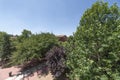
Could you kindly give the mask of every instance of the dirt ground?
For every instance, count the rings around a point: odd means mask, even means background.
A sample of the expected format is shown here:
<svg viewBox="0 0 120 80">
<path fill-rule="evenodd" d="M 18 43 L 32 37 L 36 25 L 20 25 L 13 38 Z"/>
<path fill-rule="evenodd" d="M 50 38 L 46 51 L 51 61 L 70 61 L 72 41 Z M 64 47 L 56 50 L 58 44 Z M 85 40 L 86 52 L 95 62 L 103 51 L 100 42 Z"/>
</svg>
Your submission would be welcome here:
<svg viewBox="0 0 120 80">
<path fill-rule="evenodd" d="M 15 67 L 11 67 L 9 68 L 3 68 L 5 69 L 0 68 L 0 80 L 12 80 L 14 79 L 9 79 L 9 72 L 12 72 L 13 75 L 15 75 L 19 73 L 20 68 Z M 34 71 L 33 75 L 28 77 L 24 78 L 24 80 L 53 80 L 53 78 L 51 74 L 52 73 L 48 73 L 48 75 L 42 76 L 38 76 L 36 71 L 35 73 Z M 17 80 L 19 79 L 15 79 L 13 80 Z"/>
</svg>

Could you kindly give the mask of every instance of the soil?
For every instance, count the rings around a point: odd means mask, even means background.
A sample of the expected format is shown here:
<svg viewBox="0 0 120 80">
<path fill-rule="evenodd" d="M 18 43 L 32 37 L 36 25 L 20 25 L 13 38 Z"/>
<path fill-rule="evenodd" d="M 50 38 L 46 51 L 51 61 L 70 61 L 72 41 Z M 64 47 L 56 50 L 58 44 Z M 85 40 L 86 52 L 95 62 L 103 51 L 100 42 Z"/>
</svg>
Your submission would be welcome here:
<svg viewBox="0 0 120 80">
<path fill-rule="evenodd" d="M 12 76 L 14 76 L 20 73 L 20 71 L 19 73 L 20 68 L 13 66 L 15 67 L 6 68 L 2 69 L 1 67 L 0 70 L 0 80 L 14 80 L 12 79 L 10 79 L 9 74 L 11 72 L 12 72 Z M 39 75 L 38 77 L 37 72 L 34 72 L 31 76 L 25 77 L 24 80 L 53 80 L 53 78 L 50 72 L 46 75 L 41 76 Z M 20 79 L 13 79 L 15 80 L 19 80 Z"/>
</svg>

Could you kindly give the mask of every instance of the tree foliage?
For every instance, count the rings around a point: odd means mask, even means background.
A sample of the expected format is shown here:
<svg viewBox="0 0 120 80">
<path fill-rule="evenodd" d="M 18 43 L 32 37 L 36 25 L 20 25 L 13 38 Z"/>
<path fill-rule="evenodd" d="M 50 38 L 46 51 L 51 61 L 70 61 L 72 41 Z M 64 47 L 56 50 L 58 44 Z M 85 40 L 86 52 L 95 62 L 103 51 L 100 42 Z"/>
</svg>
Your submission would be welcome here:
<svg viewBox="0 0 120 80">
<path fill-rule="evenodd" d="M 25 29 L 21 32 L 23 33 L 19 36 L 18 36 L 17 40 L 18 38 L 18 42 L 20 42 L 25 41 L 23 40 L 32 36 L 32 32 L 28 30 Z"/>
<path fill-rule="evenodd" d="M 70 71 L 70 72 L 68 75 L 71 80 L 119 80 L 120 78 L 120 57 L 119 53 L 120 51 L 119 46 L 120 48 L 120 13 L 117 5 L 115 4 L 109 7 L 108 4 L 109 3 L 100 2 L 96 2 L 93 6 L 84 13 L 80 21 L 80 25 L 78 26 L 77 30 L 74 35 L 74 40 L 75 40 L 74 44 L 75 48 L 68 54 L 66 64 Z"/>
<path fill-rule="evenodd" d="M 57 44 L 57 37 L 56 39 L 55 35 L 48 33 L 40 33 L 42 34 L 38 34 L 32 35 L 32 36 L 28 38 L 23 40 L 22 43 L 19 43 L 16 48 L 17 48 L 17 52 L 16 50 L 14 54 L 13 52 L 12 59 L 12 63 L 19 64 L 23 64 L 28 62 L 32 60 L 32 59 L 36 59 L 40 60 L 45 57 L 45 55 L 47 52 L 48 51 L 55 45 Z"/>
<path fill-rule="evenodd" d="M 9 58 L 11 54 L 11 48 L 10 39 L 8 34 L 4 32 L 0 32 L 0 57 L 2 61 Z"/>
<path fill-rule="evenodd" d="M 47 52 L 46 57 L 47 62 L 46 63 L 48 66 L 52 74 L 57 78 L 61 76 L 63 73 L 64 75 L 65 69 L 66 68 L 64 63 L 66 59 L 65 49 L 63 47 L 57 46 L 53 46 L 55 47 L 51 48 L 51 50 Z"/>
</svg>

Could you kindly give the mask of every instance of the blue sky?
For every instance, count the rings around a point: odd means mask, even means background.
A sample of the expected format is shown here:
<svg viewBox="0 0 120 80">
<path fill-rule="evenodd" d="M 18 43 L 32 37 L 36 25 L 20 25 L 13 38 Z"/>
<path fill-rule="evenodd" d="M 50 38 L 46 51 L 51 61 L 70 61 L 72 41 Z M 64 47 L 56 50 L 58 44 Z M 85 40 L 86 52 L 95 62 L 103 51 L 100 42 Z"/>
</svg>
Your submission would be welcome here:
<svg viewBox="0 0 120 80">
<path fill-rule="evenodd" d="M 77 27 L 79 24 L 80 19 L 86 9 L 91 7 L 92 4 L 98 0 L 0 0 L 0 31 L 4 31 L 10 34 L 20 34 L 23 29 L 27 29 L 33 32 L 34 33 L 47 32 L 51 32 L 57 35 L 61 34 L 72 35 L 74 31 L 75 32 Z M 111 4 L 115 3 L 115 2 L 119 5 L 120 5 L 120 1 L 118 0 L 104 0 L 107 1 Z"/>
</svg>

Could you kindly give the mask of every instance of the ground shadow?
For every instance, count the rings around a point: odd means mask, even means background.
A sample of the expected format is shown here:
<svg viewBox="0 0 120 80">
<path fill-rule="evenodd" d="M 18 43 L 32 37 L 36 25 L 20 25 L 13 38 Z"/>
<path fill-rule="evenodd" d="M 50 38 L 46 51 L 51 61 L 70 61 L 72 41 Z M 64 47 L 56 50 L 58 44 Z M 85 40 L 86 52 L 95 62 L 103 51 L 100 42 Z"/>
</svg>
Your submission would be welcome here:
<svg viewBox="0 0 120 80">
<path fill-rule="evenodd" d="M 41 62 L 40 63 L 33 66 L 29 66 L 25 67 L 22 66 L 21 70 L 20 71 L 22 75 L 23 73 L 25 79 L 26 78 L 27 78 L 35 75 L 34 74 L 36 71 L 38 78 L 40 76 L 44 76 L 48 75 L 49 71 L 49 70 L 45 62 L 45 61 Z M 19 65 L 19 67 L 20 67 L 20 66 Z M 29 80 L 29 79 L 28 78 L 28 80 Z"/>
</svg>

